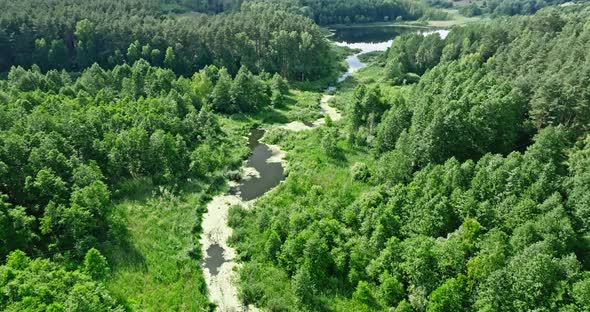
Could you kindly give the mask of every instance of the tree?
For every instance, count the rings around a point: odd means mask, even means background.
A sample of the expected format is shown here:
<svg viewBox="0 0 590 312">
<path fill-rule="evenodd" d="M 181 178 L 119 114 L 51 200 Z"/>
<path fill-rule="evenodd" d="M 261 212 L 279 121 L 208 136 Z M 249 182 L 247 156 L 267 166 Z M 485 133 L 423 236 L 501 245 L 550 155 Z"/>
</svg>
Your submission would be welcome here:
<svg viewBox="0 0 590 312">
<path fill-rule="evenodd" d="M 0 257 L 6 256 L 9 252 L 18 248 L 26 250 L 26 248 L 31 248 L 38 238 L 34 231 L 34 226 L 36 219 L 34 216 L 28 215 L 24 207 L 20 206 L 14 207 L 8 202 L 8 197 L 0 193 Z"/>
<path fill-rule="evenodd" d="M 280 249 L 282 245 L 282 243 L 279 236 L 275 231 L 271 231 L 266 243 L 265 247 L 268 258 L 274 261 L 278 260 L 278 254 L 280 253 Z"/>
<path fill-rule="evenodd" d="M 84 272 L 94 279 L 94 280 L 99 281 L 105 280 L 108 276 L 110 270 L 106 259 L 97 249 L 91 248 L 86 254 L 84 258 Z"/>
<path fill-rule="evenodd" d="M 48 62 L 54 66 L 62 66 L 68 69 L 68 52 L 64 43 L 63 40 L 52 40 L 50 48 L 48 54 Z"/>
<path fill-rule="evenodd" d="M 76 51 L 79 69 L 85 68 L 89 66 L 96 60 L 96 37 L 95 39 L 96 31 L 96 26 L 91 21 L 87 19 L 79 20 L 76 25 L 76 29 L 74 34 L 76 39 Z"/>
<path fill-rule="evenodd" d="M 355 163 L 351 168 L 350 170 L 352 179 L 356 181 L 361 181 L 365 182 L 370 178 L 370 174 L 368 166 L 364 163 Z"/>
<path fill-rule="evenodd" d="M 5 295 L 0 303 L 0 309 L 7 311 L 18 311 L 22 310 L 41 311 L 114 311 L 119 312 L 124 310 L 123 306 L 118 303 L 105 289 L 101 283 L 94 281 L 87 275 L 81 272 L 68 270 L 63 265 L 44 259 L 38 259 L 31 260 L 20 251 L 15 251 L 8 256 L 8 264 L 0 267 L 0 272 L 4 273 L 5 278 L 0 282 L 0 289 Z"/>
<path fill-rule="evenodd" d="M 130 44 L 127 50 L 127 59 L 130 64 L 134 64 L 135 62 L 141 58 L 141 54 L 140 45 L 139 41 L 136 40 Z"/>
<path fill-rule="evenodd" d="M 301 304 L 306 305 L 313 305 L 314 301 L 314 296 L 317 290 L 316 286 L 314 282 L 307 266 L 301 266 L 297 271 L 297 273 L 293 276 L 292 281 L 292 285 L 293 291 L 296 297 Z"/>
<path fill-rule="evenodd" d="M 231 103 L 242 112 L 255 112 L 260 108 L 268 105 L 270 101 L 268 97 L 265 93 L 263 84 L 243 65 L 238 72 L 232 83 L 230 90 Z"/>
<path fill-rule="evenodd" d="M 377 306 L 376 300 L 375 299 L 373 295 L 373 292 L 370 285 L 365 281 L 360 281 L 357 286 L 355 291 L 353 294 L 353 299 L 365 305 L 370 307 L 374 307 Z"/>
<path fill-rule="evenodd" d="M 226 113 L 237 113 L 239 108 L 232 99 L 232 80 L 229 74 L 225 68 L 222 68 L 219 72 L 219 77 L 216 84 L 211 96 L 211 100 L 212 106 L 216 111 Z"/>
<path fill-rule="evenodd" d="M 176 57 L 174 51 L 172 47 L 168 47 L 165 52 L 164 65 L 168 68 L 172 70 L 176 70 L 177 63 L 176 61 Z"/>
<path fill-rule="evenodd" d="M 464 276 L 460 275 L 459 277 L 446 280 L 445 282 L 431 293 L 427 307 L 427 312 L 448 311 L 450 310 L 455 311 L 461 311 L 465 310 L 465 294 L 467 293 L 466 280 Z"/>
<path fill-rule="evenodd" d="M 573 285 L 573 296 L 575 299 L 577 306 L 583 310 L 581 311 L 587 311 L 590 307 L 590 278 L 587 272 L 585 278 L 579 281 Z"/>
<path fill-rule="evenodd" d="M 381 278 L 381 283 L 378 290 L 378 295 L 379 303 L 384 307 L 393 307 L 397 305 L 404 298 L 405 294 L 405 290 L 403 284 L 399 281 L 397 277 L 388 274 L 384 274 Z"/>
<path fill-rule="evenodd" d="M 382 122 L 378 126 L 375 146 L 378 153 L 383 153 L 394 149 L 396 143 L 404 130 L 410 127 L 412 113 L 408 110 L 405 98 L 401 96 L 394 97 L 394 101 L 392 106 L 385 114 Z"/>
<path fill-rule="evenodd" d="M 410 303 L 409 303 L 404 299 L 399 303 L 395 309 L 395 312 L 412 312 L 413 310 L 413 309 Z"/>
<path fill-rule="evenodd" d="M 338 137 L 338 133 L 337 129 L 331 128 L 330 128 L 326 130 L 324 135 L 321 141 L 321 145 L 322 149 L 327 156 L 332 158 L 337 156 L 339 152 L 340 151 L 338 146 L 337 145 Z"/>
<path fill-rule="evenodd" d="M 279 93 L 284 95 L 289 93 L 289 86 L 287 81 L 281 76 L 277 73 L 275 73 L 272 78 L 271 83 L 271 89 L 274 91 L 278 91 Z"/>
</svg>

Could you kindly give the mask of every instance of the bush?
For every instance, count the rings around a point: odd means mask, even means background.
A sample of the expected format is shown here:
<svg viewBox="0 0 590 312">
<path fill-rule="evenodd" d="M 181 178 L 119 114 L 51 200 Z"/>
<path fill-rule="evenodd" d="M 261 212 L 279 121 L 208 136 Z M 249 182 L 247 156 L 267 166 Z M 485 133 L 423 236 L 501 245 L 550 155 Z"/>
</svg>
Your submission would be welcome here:
<svg viewBox="0 0 590 312">
<path fill-rule="evenodd" d="M 239 205 L 234 205 L 230 207 L 228 214 L 228 220 L 227 222 L 230 227 L 235 228 L 239 226 L 244 219 L 248 213 L 244 208 Z"/>
<path fill-rule="evenodd" d="M 354 181 L 359 181 L 366 182 L 370 177 L 370 172 L 368 166 L 364 163 L 355 163 L 351 168 L 350 170 L 351 176 Z"/>
</svg>

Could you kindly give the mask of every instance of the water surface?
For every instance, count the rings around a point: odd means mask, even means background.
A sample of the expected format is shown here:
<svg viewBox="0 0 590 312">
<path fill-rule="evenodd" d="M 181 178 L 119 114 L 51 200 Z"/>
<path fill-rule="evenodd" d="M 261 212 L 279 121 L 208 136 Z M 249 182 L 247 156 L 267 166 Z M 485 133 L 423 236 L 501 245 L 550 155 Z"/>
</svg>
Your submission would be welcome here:
<svg viewBox="0 0 590 312">
<path fill-rule="evenodd" d="M 269 146 L 261 143 L 259 141 L 264 134 L 264 130 L 259 129 L 255 129 L 251 131 L 249 138 L 249 145 L 252 150 L 252 155 L 247 159 L 246 167 L 254 168 L 259 173 L 259 177 L 251 177 L 242 181 L 238 187 L 240 192 L 241 199 L 245 201 L 249 201 L 257 198 L 261 196 L 278 185 L 282 181 L 284 180 L 284 171 L 281 163 L 269 163 L 268 161 L 273 155 L 273 153 Z"/>
<path fill-rule="evenodd" d="M 342 27 L 333 29 L 334 34 L 331 39 L 339 46 L 342 46 L 361 51 L 347 57 L 346 62 L 348 65 L 348 71 L 338 78 L 338 83 L 342 82 L 352 75 L 354 72 L 368 66 L 359 59 L 359 55 L 378 51 L 382 52 L 387 50 L 392 44 L 394 39 L 398 36 L 409 33 L 416 32 L 427 35 L 438 33 L 444 40 L 450 31 L 446 30 L 418 29 L 410 27 L 394 26 L 370 26 L 356 27 L 352 27 Z"/>
<path fill-rule="evenodd" d="M 224 257 L 224 249 L 218 244 L 212 244 L 207 250 L 207 256 L 204 261 L 203 266 L 214 276 L 220 272 L 218 270 L 221 266 L 226 261 Z"/>
</svg>

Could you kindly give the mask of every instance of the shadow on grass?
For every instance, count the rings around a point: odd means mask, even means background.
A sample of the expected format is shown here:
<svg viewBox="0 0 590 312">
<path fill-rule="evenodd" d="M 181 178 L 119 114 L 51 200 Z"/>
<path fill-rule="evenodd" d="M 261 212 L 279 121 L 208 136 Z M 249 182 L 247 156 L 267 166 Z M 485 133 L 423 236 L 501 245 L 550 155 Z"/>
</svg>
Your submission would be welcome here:
<svg viewBox="0 0 590 312">
<path fill-rule="evenodd" d="M 348 160 L 346 156 L 346 154 L 342 148 L 337 148 L 331 155 L 327 156 L 328 160 L 331 164 L 336 166 L 339 167 L 348 167 L 349 165 Z"/>
<path fill-rule="evenodd" d="M 107 235 L 107 239 L 101 243 L 101 248 L 113 271 L 131 271 L 148 272 L 147 261 L 143 254 L 134 244 L 128 225 L 128 217 L 117 211 L 112 216 L 111 227 Z M 196 194 L 195 204 L 198 217 L 191 231 L 193 235 L 201 235 L 201 218 L 206 209 L 206 203 L 215 194 L 228 191 L 227 183 L 221 175 L 216 175 L 208 178 L 190 180 L 172 187 L 174 193 L 181 197 Z M 149 178 L 126 181 L 120 183 L 115 201 L 120 205 L 125 205 L 125 201 L 131 202 L 140 206 L 147 205 L 149 201 L 155 197 L 164 195 L 159 193 L 167 188 L 155 186 Z M 196 246 L 193 250 L 188 250 L 188 255 L 194 259 L 201 259 L 200 247 Z"/>
<path fill-rule="evenodd" d="M 146 260 L 143 255 L 130 240 L 131 235 L 123 218 L 117 216 L 111 223 L 112 225 L 109 231 L 107 241 L 103 242 L 101 248 L 104 252 L 105 257 L 107 258 L 113 272 L 115 272 L 124 268 L 132 268 L 137 271 L 147 272 L 148 268 Z"/>
<path fill-rule="evenodd" d="M 287 116 L 283 113 L 275 109 L 271 108 L 268 108 L 256 114 L 232 114 L 229 118 L 235 121 L 243 123 L 267 123 L 271 124 L 280 123 L 287 123 L 289 120 Z"/>
</svg>

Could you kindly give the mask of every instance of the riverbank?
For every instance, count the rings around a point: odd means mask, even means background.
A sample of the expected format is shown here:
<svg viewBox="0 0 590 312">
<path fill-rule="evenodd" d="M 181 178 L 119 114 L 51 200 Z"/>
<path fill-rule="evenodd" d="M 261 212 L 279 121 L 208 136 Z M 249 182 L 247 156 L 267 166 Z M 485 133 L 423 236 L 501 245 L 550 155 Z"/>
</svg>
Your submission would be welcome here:
<svg viewBox="0 0 590 312">
<path fill-rule="evenodd" d="M 236 251 L 228 242 L 240 238 L 232 238 L 233 230 L 228 223 L 230 216 L 234 208 L 238 210 L 251 211 L 253 206 L 257 206 L 260 198 L 266 198 L 265 194 L 272 190 L 284 180 L 283 171 L 287 165 L 285 152 L 277 145 L 267 145 L 259 141 L 264 138 L 260 130 L 255 130 L 250 133 L 249 140 L 252 153 L 242 168 L 243 173 L 241 182 L 234 182 L 229 193 L 216 196 L 207 207 L 207 212 L 203 215 L 201 242 L 202 251 L 204 255 L 203 265 L 205 280 L 209 289 L 209 298 L 217 307 L 217 311 L 244 311 L 257 310 L 250 304 L 249 295 L 239 290 L 236 271 L 244 272 L 237 258 Z M 275 126 L 290 133 L 296 133 L 306 130 L 312 130 L 325 124 L 327 118 L 336 123 L 342 119 L 342 115 L 338 109 L 332 106 L 334 87 L 329 87 L 323 94 L 319 102 L 319 110 L 322 117 L 311 122 L 307 121 L 297 120 Z M 346 59 L 348 70 L 338 78 L 338 83 L 345 81 L 356 71 L 366 66 L 358 57 L 360 54 L 373 51 L 384 51 L 390 46 L 391 38 L 384 42 L 371 44 L 365 43 L 360 45 L 357 51 Z M 354 43 L 336 42 L 340 47 L 353 48 Z M 322 135 L 310 131 L 312 136 Z M 239 299 L 245 299 L 245 305 Z M 316 164 L 324 163 L 321 161 Z"/>
<path fill-rule="evenodd" d="M 251 155 L 244 165 L 241 182 L 230 182 L 230 188 L 236 191 L 214 197 L 207 206 L 207 212 L 203 215 L 201 240 L 200 241 L 201 247 L 204 257 L 202 264 L 204 271 L 204 277 L 209 290 L 209 298 L 217 307 L 218 311 L 253 311 L 257 308 L 245 306 L 240 302 L 236 285 L 235 269 L 239 267 L 236 257 L 236 251 L 227 243 L 234 231 L 228 224 L 228 218 L 230 209 L 235 206 L 240 206 L 247 210 L 251 208 L 256 200 L 276 187 L 284 179 L 283 170 L 287 167 L 286 154 L 278 145 L 268 145 L 258 142 L 261 138 L 257 132 L 252 132 L 249 139 L 256 137 L 254 147 Z M 337 110 L 329 105 L 330 100 L 333 96 L 327 94 L 322 97 L 320 104 L 321 113 L 335 121 L 339 120 L 343 117 Z M 300 131 L 292 125 L 300 123 L 309 129 L 319 127 L 325 123 L 325 118 L 321 118 L 306 126 L 301 122 L 295 122 L 282 126 L 289 130 Z M 280 175 L 277 175 L 276 165 L 280 167 Z"/>
<path fill-rule="evenodd" d="M 239 193 L 237 194 L 224 194 L 215 196 L 207 206 L 207 211 L 203 216 L 202 233 L 200 242 L 204 258 L 202 263 L 205 281 L 209 291 L 209 300 L 216 305 L 218 311 L 252 311 L 256 308 L 243 306 L 239 299 L 234 272 L 238 264 L 236 260 L 236 251 L 227 243 L 233 232 L 232 228 L 228 226 L 228 219 L 229 211 L 233 206 L 250 207 L 253 201 L 245 201 Z M 267 159 L 267 163 L 276 163 L 282 166 L 285 164 L 285 153 L 276 146 L 269 146 L 272 155 Z M 265 178 L 253 168 L 245 166 L 244 170 L 245 174 L 242 178 L 247 180 L 254 178 L 248 173 L 253 171 L 258 173 L 258 179 Z M 238 187 L 238 183 L 232 182 L 229 187 Z"/>
</svg>

